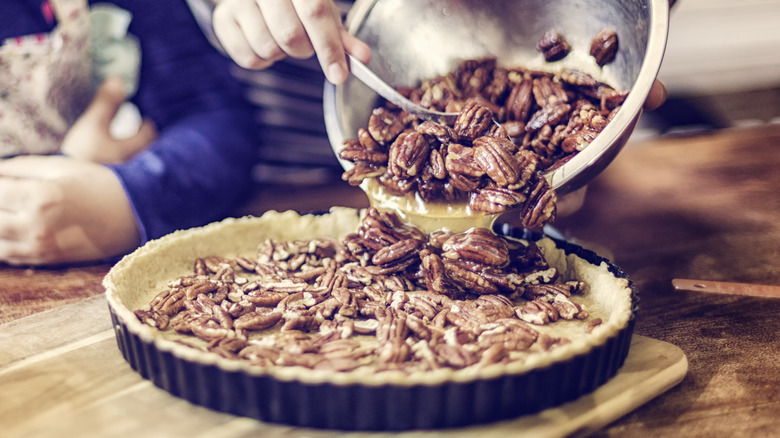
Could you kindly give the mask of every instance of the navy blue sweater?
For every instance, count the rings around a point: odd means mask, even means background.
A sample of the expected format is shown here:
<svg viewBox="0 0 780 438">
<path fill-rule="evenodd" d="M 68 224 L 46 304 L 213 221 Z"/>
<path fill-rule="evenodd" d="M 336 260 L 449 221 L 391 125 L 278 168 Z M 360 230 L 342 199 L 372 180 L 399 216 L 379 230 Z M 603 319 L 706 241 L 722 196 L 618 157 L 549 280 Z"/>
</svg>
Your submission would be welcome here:
<svg viewBox="0 0 780 438">
<path fill-rule="evenodd" d="M 230 61 L 215 50 L 203 35 L 184 0 L 100 0 L 89 3 L 112 3 L 134 14 L 129 30 L 140 42 L 142 56 L 138 90 L 132 100 L 138 107 L 142 115 L 156 123 L 159 138 L 146 150 L 125 163 L 110 166 L 122 182 L 139 223 L 144 241 L 156 238 L 175 230 L 204 224 L 224 217 L 244 199 L 251 187 L 251 169 L 256 160 L 256 126 L 240 86 L 229 73 Z M 4 0 L 0 17 L 0 42 L 6 38 L 50 31 L 55 23 L 48 22 L 41 10 L 42 0 Z"/>
</svg>

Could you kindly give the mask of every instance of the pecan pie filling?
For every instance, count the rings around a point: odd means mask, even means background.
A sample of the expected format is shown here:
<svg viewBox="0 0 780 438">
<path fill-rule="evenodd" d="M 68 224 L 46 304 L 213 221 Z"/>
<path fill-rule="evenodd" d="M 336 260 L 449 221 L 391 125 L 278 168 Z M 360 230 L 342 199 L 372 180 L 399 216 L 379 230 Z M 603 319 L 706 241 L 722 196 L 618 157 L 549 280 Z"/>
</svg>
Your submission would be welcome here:
<svg viewBox="0 0 780 438">
<path fill-rule="evenodd" d="M 586 299 L 587 286 L 580 280 L 566 280 L 558 269 L 549 265 L 536 243 L 509 239 L 482 228 L 455 234 L 442 230 L 428 235 L 400 221 L 396 215 L 371 208 L 365 211 L 356 232 L 337 238 L 320 238 L 296 240 L 266 240 L 255 256 L 213 256 L 196 259 L 191 273 L 171 281 L 147 305 L 135 311 L 137 319 L 162 331 L 185 335 L 179 342 L 258 367 L 293 367 L 346 372 L 361 368 L 372 372 L 397 371 L 408 373 L 480 368 L 495 364 L 523 363 L 531 354 L 549 351 L 587 333 L 602 324 L 602 310 Z"/>
</svg>

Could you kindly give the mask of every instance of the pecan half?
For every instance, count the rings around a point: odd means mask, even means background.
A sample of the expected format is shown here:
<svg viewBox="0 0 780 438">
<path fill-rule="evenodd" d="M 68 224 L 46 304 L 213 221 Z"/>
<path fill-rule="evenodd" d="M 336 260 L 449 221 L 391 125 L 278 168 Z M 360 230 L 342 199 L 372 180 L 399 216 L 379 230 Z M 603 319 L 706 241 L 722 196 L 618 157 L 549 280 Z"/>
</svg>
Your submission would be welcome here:
<svg viewBox="0 0 780 438">
<path fill-rule="evenodd" d="M 377 142 L 367 129 L 361 127 L 358 129 L 357 134 L 359 144 L 365 149 L 369 151 L 384 151 L 385 149 L 383 145 Z"/>
<path fill-rule="evenodd" d="M 434 138 L 439 142 L 443 144 L 451 143 L 453 134 L 451 130 L 448 126 L 431 121 L 424 121 L 418 125 L 415 129 L 417 132 L 426 136 Z"/>
<path fill-rule="evenodd" d="M 526 303 L 524 306 L 517 308 L 516 313 L 520 319 L 529 323 L 537 325 L 544 325 L 559 320 L 560 315 L 557 309 L 551 304 L 542 300 L 533 300 Z"/>
<path fill-rule="evenodd" d="M 416 239 L 403 239 L 389 246 L 384 247 L 377 251 L 372 258 L 372 262 L 376 265 L 383 265 L 416 256 L 419 252 L 418 250 L 423 243 L 423 241 Z"/>
<path fill-rule="evenodd" d="M 239 317 L 233 322 L 233 326 L 237 329 L 242 330 L 263 330 L 275 326 L 278 322 L 282 320 L 282 314 L 279 312 L 267 312 L 263 313 L 257 312 L 248 313 Z"/>
<path fill-rule="evenodd" d="M 570 153 L 583 150 L 587 146 L 593 141 L 598 133 L 594 130 L 586 127 L 564 138 L 561 144 L 561 149 L 565 152 Z"/>
<path fill-rule="evenodd" d="M 458 173 L 451 173 L 448 181 L 450 185 L 454 188 L 463 192 L 471 192 L 477 189 L 480 185 L 481 181 L 478 177 L 474 177 Z"/>
<path fill-rule="evenodd" d="M 257 291 L 253 291 L 246 295 L 245 299 L 249 302 L 255 305 L 262 307 L 274 307 L 286 297 L 289 295 L 281 292 Z"/>
<path fill-rule="evenodd" d="M 536 341 L 538 337 L 538 333 L 532 328 L 524 324 L 509 320 L 502 320 L 503 324 L 497 324 L 479 335 L 477 342 L 484 347 L 499 345 L 505 349 L 511 351 L 523 351 L 529 349 Z"/>
<path fill-rule="evenodd" d="M 456 135 L 460 141 L 466 141 L 470 142 L 482 135 L 491 127 L 493 119 L 493 112 L 488 108 L 473 101 L 465 105 L 458 115 L 453 128 Z"/>
<path fill-rule="evenodd" d="M 495 183 L 498 187 L 505 187 L 516 182 L 520 175 L 520 170 L 514 157 L 510 151 L 515 148 L 511 141 L 500 138 L 487 136 L 483 136 L 474 140 L 473 145 L 474 152 L 473 153 L 474 160 Z"/>
<path fill-rule="evenodd" d="M 189 328 L 193 334 L 200 338 L 208 341 L 224 339 L 235 335 L 235 332 L 229 329 L 222 327 L 216 322 L 207 318 L 196 318 L 189 322 Z"/>
<path fill-rule="evenodd" d="M 382 143 L 389 143 L 395 139 L 397 135 L 403 131 L 404 125 L 397 115 L 384 108 L 376 108 L 372 113 L 369 119 L 368 127 L 368 131 L 373 139 Z"/>
<path fill-rule="evenodd" d="M 345 141 L 345 147 L 339 153 L 339 157 L 345 160 L 355 162 L 363 162 L 376 165 L 383 165 L 387 163 L 388 159 L 388 153 L 378 149 L 370 150 L 353 141 Z"/>
<path fill-rule="evenodd" d="M 590 75 L 580 70 L 572 69 L 564 69 L 559 75 L 562 81 L 571 85 L 577 86 L 578 87 L 593 88 L 598 86 L 598 82 Z"/>
<path fill-rule="evenodd" d="M 506 102 L 507 114 L 508 120 L 521 122 L 525 122 L 530 114 L 533 103 L 533 84 L 532 80 L 522 80 L 522 81 L 514 85 Z"/>
<path fill-rule="evenodd" d="M 564 294 L 556 294 L 551 304 L 558 312 L 561 318 L 569 320 L 578 317 L 582 309 L 579 305 L 575 303 L 568 297 Z"/>
<path fill-rule="evenodd" d="M 385 173 L 387 167 L 373 165 L 363 162 L 358 162 L 349 170 L 345 171 L 342 175 L 342 179 L 353 186 L 357 186 L 361 184 L 363 180 L 380 176 Z"/>
<path fill-rule="evenodd" d="M 532 115 L 525 127 L 525 131 L 534 131 L 539 129 L 546 125 L 548 126 L 552 126 L 565 121 L 571 109 L 571 105 L 564 102 L 559 102 L 544 107 Z"/>
<path fill-rule="evenodd" d="M 451 144 L 447 149 L 447 154 L 445 158 L 445 167 L 450 176 L 454 174 L 469 177 L 473 177 L 480 178 L 485 172 L 476 161 L 474 157 L 474 148 L 463 146 L 459 144 Z"/>
<path fill-rule="evenodd" d="M 506 266 L 509 262 L 509 251 L 504 239 L 487 229 L 481 228 L 475 228 L 462 233 L 456 234 L 443 243 L 442 248 L 442 257 L 453 260 L 462 259 L 473 261 L 482 264 L 499 267 Z"/>
<path fill-rule="evenodd" d="M 556 201 L 557 197 L 555 193 L 549 186 L 545 179 L 537 174 L 534 179 L 535 181 L 531 182 L 529 190 L 527 192 L 527 197 L 523 204 L 521 213 L 522 217 L 521 222 L 523 226 L 528 229 L 539 229 L 545 224 L 554 220 L 556 213 Z"/>
<path fill-rule="evenodd" d="M 489 57 L 478 59 L 469 59 L 460 63 L 456 69 L 453 75 L 456 79 L 456 84 L 466 97 L 478 96 L 482 94 L 482 90 L 492 81 L 492 73 L 497 67 L 497 59 Z"/>
<path fill-rule="evenodd" d="M 559 294 L 562 294 L 570 297 L 573 291 L 577 290 L 577 288 L 574 284 L 566 283 L 540 283 L 538 284 L 529 284 L 524 289 L 524 295 L 527 299 L 532 300 L 537 298 L 541 298 L 549 296 L 553 297 Z"/>
<path fill-rule="evenodd" d="M 613 61 L 616 55 L 618 48 L 618 36 L 614 29 L 607 28 L 600 31 L 593 39 L 590 48 L 590 54 L 599 66 L 603 66 Z"/>
<path fill-rule="evenodd" d="M 403 179 L 415 176 L 422 171 L 423 167 L 426 163 L 429 155 L 430 149 L 429 143 L 423 135 L 414 131 L 407 131 L 398 135 L 390 147 L 388 158 L 388 172 L 393 176 Z"/>
<path fill-rule="evenodd" d="M 569 97 L 561 84 L 549 76 L 546 75 L 533 79 L 532 91 L 536 102 L 538 106 L 543 107 L 552 106 L 561 103 L 569 101 Z"/>
<path fill-rule="evenodd" d="M 564 58 L 569 52 L 571 48 L 563 35 L 556 30 L 552 29 L 544 34 L 537 45 L 537 50 L 541 51 L 548 62 L 556 61 Z"/>
<path fill-rule="evenodd" d="M 146 324 L 159 329 L 160 330 L 165 330 L 169 326 L 170 322 L 170 317 L 166 315 L 162 315 L 157 312 L 153 310 L 148 311 L 139 309 L 134 312 L 135 316 L 142 322 Z"/>
<path fill-rule="evenodd" d="M 525 201 L 526 197 L 522 194 L 506 188 L 498 187 L 487 187 L 476 191 L 470 198 L 469 205 L 472 210 L 490 213 L 501 213 Z"/>
<path fill-rule="evenodd" d="M 161 314 L 171 316 L 177 313 L 185 308 L 185 300 L 187 300 L 185 292 L 180 290 L 173 293 L 169 296 L 164 301 L 157 310 Z"/>
<path fill-rule="evenodd" d="M 499 289 L 497 285 L 491 282 L 486 278 L 473 270 L 469 269 L 462 264 L 455 261 L 450 261 L 445 259 L 443 262 L 446 276 L 454 283 L 458 285 L 462 290 L 477 294 L 491 294 L 498 293 Z"/>
<path fill-rule="evenodd" d="M 434 178 L 441 180 L 445 179 L 447 175 L 447 171 L 444 157 L 439 150 L 433 149 L 431 152 L 428 160 L 429 164 L 426 169 L 430 175 Z"/>
<path fill-rule="evenodd" d="M 421 264 L 427 289 L 432 292 L 444 294 L 449 290 L 449 286 L 445 274 L 444 264 L 440 256 L 426 249 L 420 252 Z"/>
</svg>

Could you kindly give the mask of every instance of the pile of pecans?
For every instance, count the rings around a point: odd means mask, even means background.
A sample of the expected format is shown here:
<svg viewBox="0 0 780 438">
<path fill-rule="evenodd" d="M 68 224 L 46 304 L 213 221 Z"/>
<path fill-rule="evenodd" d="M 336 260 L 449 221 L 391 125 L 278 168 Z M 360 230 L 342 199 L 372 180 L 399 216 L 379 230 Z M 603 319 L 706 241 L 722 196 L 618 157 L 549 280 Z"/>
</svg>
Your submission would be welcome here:
<svg viewBox="0 0 780 438">
<path fill-rule="evenodd" d="M 556 197 L 541 173 L 585 148 L 607 124 L 618 110 L 627 95 L 581 71 L 570 70 L 554 73 L 499 66 L 494 58 L 463 61 L 453 72 L 423 82 L 418 88 L 398 90 L 411 100 L 427 108 L 460 114 L 453 126 L 418 119 L 389 103 L 373 110 L 367 127 L 358 129 L 357 138 L 346 140 L 339 157 L 355 164 L 342 178 L 353 185 L 358 185 L 371 177 L 391 195 L 416 194 L 428 202 L 467 203 L 474 212 L 499 213 L 511 208 L 522 208 L 523 227 L 534 229 L 554 220 Z"/>
<path fill-rule="evenodd" d="M 296 241 L 265 241 L 256 257 L 208 257 L 196 259 L 193 273 L 172 281 L 145 308 L 134 311 L 139 320 L 161 330 L 172 330 L 202 339 L 206 349 L 220 355 L 264 367 L 293 366 L 339 371 L 368 367 L 374 370 L 426 371 L 441 368 L 456 369 L 522 360 L 523 354 L 534 351 L 546 351 L 569 340 L 555 337 L 534 328 L 561 320 L 581 320 L 587 331 L 601 323 L 571 298 L 584 290 L 581 282 L 560 280 L 556 269 L 548 266 L 535 243 L 511 241 L 479 228 L 455 235 L 442 231 L 427 235 L 401 222 L 396 215 L 369 208 L 357 231 L 339 240 L 325 238 Z"/>
</svg>

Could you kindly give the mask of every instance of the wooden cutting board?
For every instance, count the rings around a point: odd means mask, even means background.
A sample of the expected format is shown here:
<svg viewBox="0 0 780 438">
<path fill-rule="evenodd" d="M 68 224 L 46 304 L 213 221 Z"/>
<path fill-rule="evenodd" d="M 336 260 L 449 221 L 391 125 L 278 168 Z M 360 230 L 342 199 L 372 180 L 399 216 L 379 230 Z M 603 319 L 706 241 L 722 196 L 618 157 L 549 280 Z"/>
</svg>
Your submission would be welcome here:
<svg viewBox="0 0 780 438">
<path fill-rule="evenodd" d="M 270 424 L 209 410 L 175 397 L 156 387 L 133 371 L 121 356 L 116 344 L 105 299 L 102 295 L 5 324 L 0 326 L 0 422 L 3 437 L 188 437 L 228 438 L 258 436 L 309 437 L 319 438 L 340 436 L 377 437 L 391 434 L 315 430 Z M 634 334 L 628 358 L 618 374 L 595 392 L 560 407 L 546 410 L 538 414 L 482 426 L 442 431 L 413 431 L 391 436 L 422 437 L 433 436 L 470 437 L 476 434 L 482 437 L 544 437 L 585 435 L 606 425 L 679 383 L 687 373 L 688 364 L 685 354 L 674 345 Z"/>
</svg>

